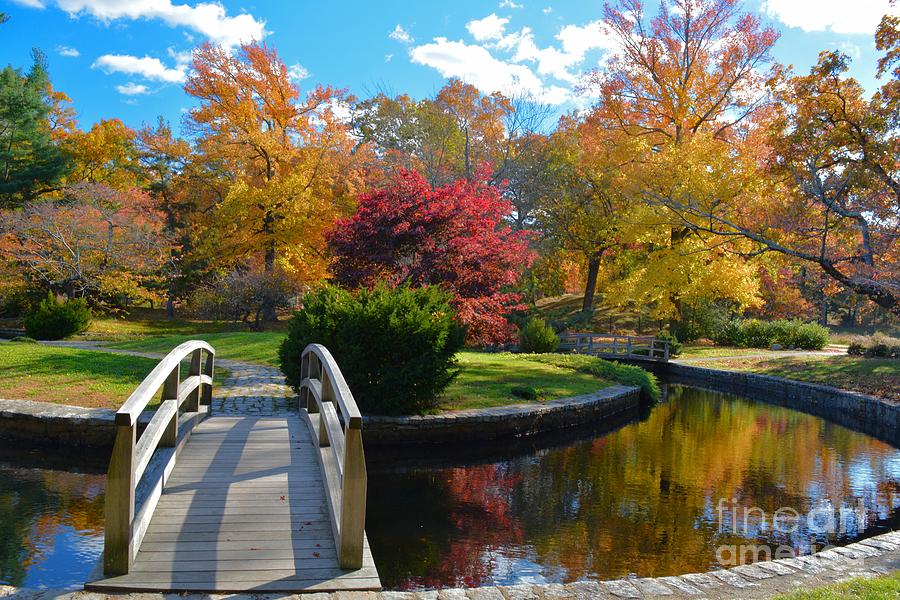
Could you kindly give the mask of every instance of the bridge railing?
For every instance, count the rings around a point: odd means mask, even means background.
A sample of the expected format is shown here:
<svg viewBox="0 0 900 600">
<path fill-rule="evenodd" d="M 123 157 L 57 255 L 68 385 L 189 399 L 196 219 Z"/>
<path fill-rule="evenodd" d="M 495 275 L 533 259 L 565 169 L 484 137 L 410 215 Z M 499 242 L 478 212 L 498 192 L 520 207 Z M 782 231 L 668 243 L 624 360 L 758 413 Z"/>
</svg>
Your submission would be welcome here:
<svg viewBox="0 0 900 600">
<path fill-rule="evenodd" d="M 607 356 L 668 361 L 670 357 L 669 342 L 650 336 L 623 336 L 610 334 L 590 333 L 565 333 L 559 335 L 560 341 L 559 350 L 599 356 Z"/>
<path fill-rule="evenodd" d="M 185 342 L 175 348 L 156 366 L 115 414 L 116 435 L 108 470 L 105 503 L 105 539 L 103 564 L 105 575 L 123 575 L 129 572 L 162 492 L 163 485 L 174 465 L 179 446 L 185 441 L 201 415 L 201 403 L 209 406 L 211 402 L 215 351 L 208 343 L 199 340 Z M 138 420 L 145 408 L 159 391 L 161 402 L 141 435 L 138 438 Z M 181 378 L 181 364 L 190 355 L 188 377 Z"/>
<path fill-rule="evenodd" d="M 329 351 L 323 345 L 311 344 L 302 352 L 300 400 L 301 407 L 305 407 L 320 447 L 319 457 L 325 479 L 326 495 L 340 566 L 345 569 L 361 569 L 363 558 L 367 481 L 367 476 L 362 439 L 362 416 L 341 372 Z"/>
</svg>

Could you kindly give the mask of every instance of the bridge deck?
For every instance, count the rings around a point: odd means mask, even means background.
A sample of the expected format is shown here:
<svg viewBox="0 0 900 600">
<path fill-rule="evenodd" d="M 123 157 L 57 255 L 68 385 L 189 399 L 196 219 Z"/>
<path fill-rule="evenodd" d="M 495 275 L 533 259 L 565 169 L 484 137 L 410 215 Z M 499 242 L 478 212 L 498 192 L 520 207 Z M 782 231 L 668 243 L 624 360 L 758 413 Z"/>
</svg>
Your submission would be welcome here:
<svg viewBox="0 0 900 600">
<path fill-rule="evenodd" d="M 351 571 L 340 569 L 326 502 L 322 476 L 316 457 L 317 447 L 306 424 L 298 417 L 211 417 L 197 426 L 178 457 L 129 574 L 94 581 L 85 588 L 101 591 L 299 592 L 303 591 L 380 590 L 379 578 L 366 539 L 363 568 Z"/>
</svg>

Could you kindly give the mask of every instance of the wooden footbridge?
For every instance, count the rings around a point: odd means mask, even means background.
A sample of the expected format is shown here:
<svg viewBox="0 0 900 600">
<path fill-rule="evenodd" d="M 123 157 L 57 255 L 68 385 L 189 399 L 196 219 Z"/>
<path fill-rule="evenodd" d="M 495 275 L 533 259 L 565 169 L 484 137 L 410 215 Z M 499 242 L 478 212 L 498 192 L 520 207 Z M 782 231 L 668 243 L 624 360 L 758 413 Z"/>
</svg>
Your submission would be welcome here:
<svg viewBox="0 0 900 600">
<path fill-rule="evenodd" d="M 566 333 L 559 335 L 560 341 L 558 350 L 591 355 L 609 359 L 624 359 L 642 361 L 656 361 L 667 362 L 670 357 L 669 341 L 649 336 L 622 336 L 613 334 L 591 333 Z"/>
<path fill-rule="evenodd" d="M 154 369 L 116 413 L 116 438 L 108 470 L 104 556 L 96 578 L 84 588 L 96 591 L 223 592 L 276 592 L 378 590 L 382 587 L 365 537 L 366 471 L 361 435 L 362 417 L 340 371 L 329 351 L 318 344 L 306 347 L 302 359 L 303 380 L 298 414 L 284 417 L 218 416 L 210 415 L 215 351 L 203 341 L 190 341 L 175 348 Z M 146 427 L 139 435 L 139 416 L 159 392 L 161 402 Z M 187 377 L 180 376 L 185 362 Z"/>
</svg>

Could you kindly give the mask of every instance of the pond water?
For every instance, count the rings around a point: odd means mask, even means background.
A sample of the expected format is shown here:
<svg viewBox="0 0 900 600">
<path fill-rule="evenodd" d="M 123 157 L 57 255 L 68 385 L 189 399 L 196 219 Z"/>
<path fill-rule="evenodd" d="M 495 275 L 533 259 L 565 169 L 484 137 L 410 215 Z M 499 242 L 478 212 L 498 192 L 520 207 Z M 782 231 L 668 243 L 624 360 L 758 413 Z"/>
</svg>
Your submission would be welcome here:
<svg viewBox="0 0 900 600">
<path fill-rule="evenodd" d="M 657 576 L 705 570 L 717 567 L 717 551 L 727 560 L 727 548 L 750 544 L 803 554 L 827 544 L 841 544 L 900 527 L 900 450 L 867 436 L 793 410 L 686 387 L 670 386 L 666 401 L 612 430 L 583 432 L 485 450 L 467 446 L 453 450 L 468 452 L 469 458 L 442 458 L 427 450 L 414 457 L 369 456 L 368 537 L 385 589 L 412 589 L 525 582 L 566 582 L 587 578 L 614 578 L 628 575 Z M 31 587 L 79 587 L 102 553 L 104 464 L 62 469 L 44 463 L 44 453 L 6 458 L 0 448 L 0 584 Z M 829 532 L 826 515 L 835 515 L 834 532 Z M 815 507 L 818 517 L 811 522 L 804 517 Z"/>
<path fill-rule="evenodd" d="M 804 554 L 828 544 L 842 544 L 900 527 L 900 451 L 882 442 L 797 411 L 694 388 L 670 386 L 667 400 L 642 417 L 610 433 L 591 435 L 553 447 L 530 450 L 503 460 L 421 466 L 409 462 L 370 466 L 367 530 L 375 561 L 386 590 L 533 582 L 567 582 L 587 578 L 610 579 L 629 575 L 660 576 L 702 571 L 718 567 L 717 554 L 728 564 L 744 545 Z"/>
<path fill-rule="evenodd" d="M 103 539 L 105 475 L 96 473 L 96 465 L 89 471 L 54 468 L 47 468 L 36 453 L 30 457 L 18 455 L 14 457 L 0 455 L 0 585 L 56 588 L 81 586 L 102 553 Z"/>
</svg>

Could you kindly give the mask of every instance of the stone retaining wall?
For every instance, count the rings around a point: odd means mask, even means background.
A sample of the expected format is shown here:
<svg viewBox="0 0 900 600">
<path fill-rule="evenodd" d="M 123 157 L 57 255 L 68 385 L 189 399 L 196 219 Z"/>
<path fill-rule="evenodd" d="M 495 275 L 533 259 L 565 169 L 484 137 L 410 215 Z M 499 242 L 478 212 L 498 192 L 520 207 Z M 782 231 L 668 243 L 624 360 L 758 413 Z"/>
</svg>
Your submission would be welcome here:
<svg viewBox="0 0 900 600">
<path fill-rule="evenodd" d="M 115 436 L 114 411 L 110 409 L 94 409 L 25 400 L 0 400 L 0 438 L 22 442 L 31 447 L 52 446 L 65 446 L 99 448 L 111 448 Z"/>
<path fill-rule="evenodd" d="M 692 366 L 679 363 L 668 363 L 664 377 L 668 383 L 680 383 L 743 396 L 752 399 L 785 406 L 824 418 L 883 440 L 900 448 L 900 404 L 893 404 L 881 398 L 819 384 L 807 383 L 780 377 L 735 371 L 728 371 Z"/>
<path fill-rule="evenodd" d="M 591 394 L 539 403 L 519 404 L 493 408 L 455 411 L 434 415 L 389 417 L 381 416 L 365 416 L 363 426 L 364 441 L 367 446 L 432 444 L 468 442 L 483 442 L 534 435 L 555 430 L 580 426 L 597 420 L 637 409 L 640 405 L 640 388 L 615 384 Z"/>
</svg>

